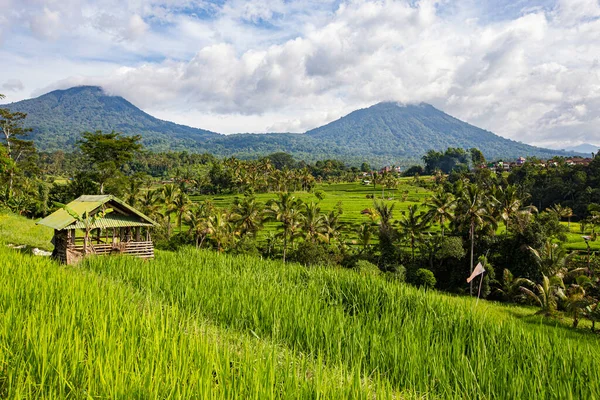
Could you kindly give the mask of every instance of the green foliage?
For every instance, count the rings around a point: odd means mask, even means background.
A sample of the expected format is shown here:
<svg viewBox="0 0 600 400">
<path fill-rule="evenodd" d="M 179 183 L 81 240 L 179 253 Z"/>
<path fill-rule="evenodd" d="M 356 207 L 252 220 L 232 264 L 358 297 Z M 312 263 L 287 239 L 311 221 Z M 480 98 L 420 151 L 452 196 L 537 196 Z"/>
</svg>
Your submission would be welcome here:
<svg viewBox="0 0 600 400">
<path fill-rule="evenodd" d="M 205 130 L 188 127 L 156 119 L 140 110 L 121 97 L 108 96 L 98 87 L 85 86 L 51 92 L 40 97 L 11 104 L 10 110 L 28 113 L 36 146 L 43 150 L 59 150 L 72 148 L 78 139 L 81 132 L 101 130 L 108 132 L 115 130 L 128 135 L 141 135 L 144 146 L 153 151 L 181 150 L 209 152 L 221 156 L 235 155 L 241 158 L 260 158 L 269 154 L 285 152 L 297 159 L 312 161 L 328 158 L 342 159 L 356 166 L 366 162 L 380 166 L 401 162 L 414 164 L 429 150 L 441 151 L 449 147 L 465 149 L 477 147 L 489 158 L 528 156 L 550 157 L 561 152 L 533 147 L 506 139 L 458 120 L 426 104 L 400 106 L 395 103 L 381 103 L 366 109 L 356 111 L 338 120 L 303 134 L 286 134 L 282 133 L 219 135 Z"/>
<path fill-rule="evenodd" d="M 414 272 L 414 276 L 412 277 L 411 281 L 414 285 L 428 289 L 434 288 L 437 282 L 435 277 L 432 271 L 423 268 L 419 268 Z"/>
<path fill-rule="evenodd" d="M 0 314 L 0 392 L 3 398 L 50 398 L 55 399 L 78 398 L 210 398 L 214 399 L 247 398 L 313 398 L 318 395 L 327 398 L 391 398 L 394 390 L 376 377 L 365 379 L 354 366 L 339 368 L 325 365 L 319 360 L 302 356 L 293 350 L 265 339 L 256 339 L 256 331 L 263 333 L 257 326 L 255 330 L 235 331 L 208 322 L 197 310 L 208 311 L 200 306 L 194 310 L 172 304 L 158 292 L 141 290 L 122 281 L 103 278 L 80 268 L 63 268 L 46 258 L 26 256 L 2 247 L 0 251 L 0 294 L 2 310 Z M 105 261 L 138 264 L 139 260 L 96 258 L 92 261 L 98 268 Z M 141 262 L 140 267 L 145 268 L 156 265 L 151 262 Z M 205 266 L 195 265 L 191 272 Z"/>
<path fill-rule="evenodd" d="M 378 266 L 366 260 L 358 260 L 355 268 L 360 274 L 369 275 L 379 275 L 382 273 L 381 272 Z"/>
</svg>

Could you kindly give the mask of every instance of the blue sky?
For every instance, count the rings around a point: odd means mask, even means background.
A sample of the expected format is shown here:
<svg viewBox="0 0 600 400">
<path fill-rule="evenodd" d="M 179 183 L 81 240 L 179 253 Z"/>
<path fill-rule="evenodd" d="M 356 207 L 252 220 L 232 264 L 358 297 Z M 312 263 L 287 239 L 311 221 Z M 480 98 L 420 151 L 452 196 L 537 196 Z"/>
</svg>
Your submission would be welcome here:
<svg viewBox="0 0 600 400">
<path fill-rule="evenodd" d="M 110 94 L 121 95 L 154 116 L 223 133 L 285 131 L 301 132 L 334 120 L 352 111 L 382 101 L 427 102 L 463 120 L 509 138 L 538 145 L 560 147 L 587 142 L 600 144 L 600 1 L 596 0 L 377 0 L 244 0 L 0 0 L 0 90 L 10 102 L 36 96 L 51 90 L 85 84 L 101 85 Z"/>
</svg>

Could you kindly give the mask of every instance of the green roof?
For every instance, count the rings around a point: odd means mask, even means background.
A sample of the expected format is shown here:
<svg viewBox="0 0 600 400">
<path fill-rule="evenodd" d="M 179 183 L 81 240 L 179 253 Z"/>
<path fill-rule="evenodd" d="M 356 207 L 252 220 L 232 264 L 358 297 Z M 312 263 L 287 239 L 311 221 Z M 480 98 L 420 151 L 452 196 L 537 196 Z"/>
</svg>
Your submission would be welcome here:
<svg viewBox="0 0 600 400">
<path fill-rule="evenodd" d="M 91 228 L 137 227 L 142 226 L 148 227 L 157 225 L 154 221 L 140 212 L 119 199 L 111 195 L 84 195 L 69 203 L 67 207 L 74 211 L 77 215 L 83 215 L 83 213 L 93 214 L 103 208 L 114 208 L 114 211 L 95 221 Z M 85 227 L 83 223 L 79 221 L 63 208 L 61 208 L 43 219 L 37 222 L 37 224 L 47 226 L 56 230 L 71 229 L 84 229 Z"/>
</svg>

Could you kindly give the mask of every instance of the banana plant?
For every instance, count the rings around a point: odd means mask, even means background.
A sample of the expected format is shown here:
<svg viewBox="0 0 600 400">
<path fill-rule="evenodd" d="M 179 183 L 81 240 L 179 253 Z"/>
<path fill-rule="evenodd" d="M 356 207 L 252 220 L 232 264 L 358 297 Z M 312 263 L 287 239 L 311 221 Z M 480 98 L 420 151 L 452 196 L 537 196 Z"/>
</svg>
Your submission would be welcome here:
<svg viewBox="0 0 600 400">
<path fill-rule="evenodd" d="M 89 211 L 85 211 L 81 214 L 80 214 L 65 204 L 55 202 L 55 205 L 63 209 L 72 217 L 83 225 L 85 234 L 84 239 L 84 244 L 83 246 L 84 254 L 87 253 L 87 248 L 89 237 L 90 232 L 97 221 L 103 218 L 114 210 L 112 208 L 104 209 L 92 215 Z"/>
</svg>

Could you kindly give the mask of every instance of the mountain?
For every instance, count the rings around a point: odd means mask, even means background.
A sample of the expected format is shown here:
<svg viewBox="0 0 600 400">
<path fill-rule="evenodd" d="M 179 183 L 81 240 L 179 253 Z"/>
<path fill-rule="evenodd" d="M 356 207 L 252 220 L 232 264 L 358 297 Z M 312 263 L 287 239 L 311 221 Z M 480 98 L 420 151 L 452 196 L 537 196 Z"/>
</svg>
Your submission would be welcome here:
<svg viewBox="0 0 600 400">
<path fill-rule="evenodd" d="M 598 152 L 600 148 L 600 146 L 595 145 L 586 143 L 575 146 L 569 147 L 568 147 L 564 150 L 568 151 L 572 151 L 585 154 L 588 156 L 593 152 L 594 153 Z"/>
<path fill-rule="evenodd" d="M 183 150 L 198 152 L 208 152 L 222 156 L 234 156 L 242 158 L 253 158 L 279 151 L 289 152 L 299 159 L 310 161 L 327 158 L 342 159 L 349 163 L 358 164 L 367 161 L 374 165 L 393 164 L 404 165 L 416 162 L 429 150 L 444 150 L 449 147 L 471 148 L 478 147 L 488 159 L 515 158 L 523 156 L 551 157 L 555 155 L 568 155 L 572 153 L 535 147 L 503 138 L 459 120 L 425 103 L 408 105 L 386 102 L 355 111 L 335 121 L 302 134 L 285 133 L 224 135 L 157 119 L 139 109 L 121 97 L 108 95 L 99 87 L 83 86 L 64 90 L 57 90 L 36 98 L 0 106 L 28 114 L 26 125 L 33 128 L 32 137 L 37 147 L 42 150 L 73 149 L 81 132 L 98 130 L 109 131 L 120 131 L 126 134 L 141 134 L 144 145 L 152 151 Z"/>
<path fill-rule="evenodd" d="M 384 102 L 365 109 L 355 111 L 340 119 L 305 133 L 312 138 L 350 147 L 357 151 L 361 150 L 380 155 L 395 155 L 401 158 L 419 157 L 431 149 L 444 150 L 449 147 L 470 148 L 475 147 L 480 149 L 487 158 L 514 158 L 521 156 L 550 157 L 557 154 L 557 150 L 543 149 L 507 139 L 459 120 L 426 103 L 407 105 L 390 102 Z"/>
<path fill-rule="evenodd" d="M 101 88 L 92 86 L 82 86 L 63 90 L 56 90 L 36 98 L 1 106 L 14 111 L 27 112 L 27 126 L 34 128 L 31 136 L 40 150 L 72 149 L 81 132 L 100 130 L 108 132 L 115 130 L 129 135 L 142 134 L 144 145 L 155 150 L 184 149 L 208 138 L 218 136 L 216 133 L 160 120 L 144 112 L 120 96 L 108 96 Z"/>
</svg>

